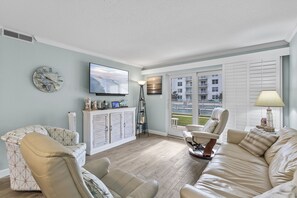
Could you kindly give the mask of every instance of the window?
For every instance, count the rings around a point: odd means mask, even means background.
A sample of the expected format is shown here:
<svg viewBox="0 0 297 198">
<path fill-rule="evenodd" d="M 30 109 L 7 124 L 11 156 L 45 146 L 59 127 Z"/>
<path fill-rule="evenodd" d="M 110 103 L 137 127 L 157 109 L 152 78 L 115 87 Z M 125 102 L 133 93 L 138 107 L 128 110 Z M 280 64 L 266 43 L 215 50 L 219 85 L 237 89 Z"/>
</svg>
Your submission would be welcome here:
<svg viewBox="0 0 297 198">
<path fill-rule="evenodd" d="M 212 99 L 219 99 L 219 95 L 212 95 Z"/>
<path fill-rule="evenodd" d="M 201 95 L 201 100 L 206 100 L 206 95 Z"/>
<path fill-rule="evenodd" d="M 218 92 L 218 87 L 212 87 L 212 92 Z"/>
<path fill-rule="evenodd" d="M 182 96 L 180 95 L 178 95 L 178 99 L 182 99 Z"/>
<path fill-rule="evenodd" d="M 218 84 L 218 79 L 214 79 L 213 81 L 212 79 L 212 84 Z"/>
<path fill-rule="evenodd" d="M 178 82 L 178 86 L 182 86 L 182 82 Z"/>
<path fill-rule="evenodd" d="M 178 93 L 182 93 L 182 89 L 178 89 Z"/>
</svg>

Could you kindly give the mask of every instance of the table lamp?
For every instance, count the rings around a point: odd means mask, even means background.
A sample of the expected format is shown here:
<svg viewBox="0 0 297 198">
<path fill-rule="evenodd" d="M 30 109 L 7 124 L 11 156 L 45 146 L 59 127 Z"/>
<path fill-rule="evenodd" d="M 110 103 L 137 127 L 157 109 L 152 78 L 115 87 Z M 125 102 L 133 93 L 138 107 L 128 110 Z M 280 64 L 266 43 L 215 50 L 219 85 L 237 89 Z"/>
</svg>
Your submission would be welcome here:
<svg viewBox="0 0 297 198">
<path fill-rule="evenodd" d="M 267 107 L 267 127 L 274 129 L 273 124 L 273 118 L 272 111 L 270 107 L 283 107 L 284 105 L 284 104 L 278 93 L 275 91 L 261 91 L 260 95 L 258 97 L 256 102 L 256 106 Z"/>
</svg>

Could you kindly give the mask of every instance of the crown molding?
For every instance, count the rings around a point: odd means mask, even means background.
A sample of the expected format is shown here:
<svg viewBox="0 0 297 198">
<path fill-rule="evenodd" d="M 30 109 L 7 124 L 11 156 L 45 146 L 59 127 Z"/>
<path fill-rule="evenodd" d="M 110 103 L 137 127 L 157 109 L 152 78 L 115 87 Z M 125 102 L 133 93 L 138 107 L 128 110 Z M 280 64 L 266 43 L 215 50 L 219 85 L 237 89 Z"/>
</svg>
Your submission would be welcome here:
<svg viewBox="0 0 297 198">
<path fill-rule="evenodd" d="M 174 65 L 165 67 L 157 68 L 152 69 L 142 70 L 141 74 L 144 75 L 167 73 L 177 71 L 192 69 L 203 67 L 207 67 L 216 65 L 220 65 L 240 60 L 241 61 L 243 61 L 253 59 L 259 57 L 263 58 L 267 57 L 278 56 L 284 56 L 289 55 L 289 47 L 285 47 L 285 48 L 276 49 L 272 50 L 268 50 L 259 52 L 252 53 L 240 55 L 232 56 L 221 58 L 194 62 L 183 64 Z"/>
<path fill-rule="evenodd" d="M 59 42 L 58 42 L 48 39 L 37 36 L 34 36 L 35 40 L 40 43 L 57 47 L 68 50 L 85 54 L 101 58 L 109 60 L 127 65 L 139 68 L 142 68 L 142 66 L 138 66 L 138 65 L 131 64 L 125 61 L 112 57 L 104 55 L 87 50 L 82 49 L 74 46 L 69 45 Z"/>
</svg>

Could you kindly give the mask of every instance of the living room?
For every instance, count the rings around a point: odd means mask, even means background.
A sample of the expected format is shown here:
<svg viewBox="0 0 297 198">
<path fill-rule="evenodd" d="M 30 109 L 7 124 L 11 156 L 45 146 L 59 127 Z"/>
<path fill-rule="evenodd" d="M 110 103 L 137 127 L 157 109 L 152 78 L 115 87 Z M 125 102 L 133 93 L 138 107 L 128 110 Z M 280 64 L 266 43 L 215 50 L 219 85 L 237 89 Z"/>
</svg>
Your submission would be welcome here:
<svg viewBox="0 0 297 198">
<path fill-rule="evenodd" d="M 227 129 L 243 130 L 247 127 L 259 125 L 261 118 L 266 117 L 266 107 L 255 107 L 256 98 L 266 85 L 279 93 L 285 106 L 273 108 L 274 127 L 278 129 L 284 126 L 297 129 L 297 103 L 296 85 L 297 61 L 297 15 L 295 10 L 297 3 L 293 1 L 283 2 L 267 0 L 260 2 L 238 2 L 234 0 L 228 0 L 221 2 L 205 2 L 197 1 L 183 2 L 178 0 L 157 2 L 147 1 L 143 2 L 133 1 L 121 2 L 116 0 L 92 2 L 57 2 L 41 2 L 34 0 L 28 2 L 6 1 L 1 2 L 0 15 L 0 58 L 1 126 L 0 137 L 10 131 L 30 125 L 52 126 L 68 129 L 68 112 L 76 112 L 76 130 L 79 135 L 79 142 L 84 142 L 84 112 L 86 99 L 103 102 L 122 101 L 130 108 L 138 107 L 140 88 L 138 81 L 145 80 L 144 91 L 149 137 L 145 133 L 136 139 L 139 151 L 148 137 L 158 146 L 153 149 L 143 146 L 149 151 L 155 151 L 169 139 L 169 144 L 181 155 L 179 161 L 186 160 L 187 168 L 201 164 L 205 167 L 205 161 L 196 160 L 188 155 L 186 143 L 181 138 L 187 124 L 201 124 L 204 117 L 195 112 L 202 111 L 199 97 L 204 91 L 198 85 L 202 78 L 218 76 L 218 89 L 211 89 L 219 96 L 209 100 L 218 106 L 229 110 L 229 120 L 218 142 L 225 142 L 227 138 Z M 90 93 L 89 86 L 90 77 L 89 67 L 91 63 L 129 72 L 128 94 L 119 96 L 111 95 L 98 95 Z M 62 77 L 63 83 L 60 90 L 48 93 L 39 90 L 33 83 L 33 75 L 38 67 L 49 66 Z M 173 82 L 186 82 L 188 78 L 192 78 L 190 94 L 194 105 L 189 105 L 189 97 L 184 102 L 178 88 L 174 88 Z M 5 141 L 0 141 L 0 178 L 8 177 L 9 172 Z M 148 79 L 161 76 L 161 91 L 157 94 L 147 94 Z M 110 158 L 112 167 L 121 166 L 121 158 L 115 159 L 117 155 L 117 147 L 95 155 Z M 25 41 L 4 34 L 5 30 L 30 37 L 33 41 Z M 191 108 L 191 116 L 180 116 L 180 112 L 174 111 L 180 105 L 183 110 Z M 149 159 L 163 164 L 166 157 L 161 151 L 159 157 Z M 172 194 L 161 194 L 163 185 L 159 182 L 159 197 L 173 196 Z M 127 151 L 135 150 L 129 147 L 125 149 L 125 145 L 131 146 L 134 140 L 126 144 L 122 144 L 120 148 Z M 265 74 L 271 74 L 272 81 L 265 82 Z M 192 185 L 196 177 L 188 176 L 188 182 Z M 261 80 L 253 78 L 253 74 L 261 73 Z M 172 95 L 175 90 L 177 95 L 178 103 L 174 101 Z M 168 166 L 172 176 L 175 170 L 173 166 Z M 174 196 L 179 196 L 179 189 L 174 189 Z M 272 69 L 267 72 L 263 67 L 268 65 Z M 137 117 L 137 108 L 135 108 L 135 121 Z M 93 158 L 93 155 L 87 157 L 87 161 Z M 173 156 L 168 147 L 168 155 Z M 256 70 L 250 71 L 251 65 Z M 188 91 L 186 86 L 182 92 Z M 149 161 L 144 160 L 142 166 Z M 161 168 L 166 169 L 165 163 Z"/>
</svg>

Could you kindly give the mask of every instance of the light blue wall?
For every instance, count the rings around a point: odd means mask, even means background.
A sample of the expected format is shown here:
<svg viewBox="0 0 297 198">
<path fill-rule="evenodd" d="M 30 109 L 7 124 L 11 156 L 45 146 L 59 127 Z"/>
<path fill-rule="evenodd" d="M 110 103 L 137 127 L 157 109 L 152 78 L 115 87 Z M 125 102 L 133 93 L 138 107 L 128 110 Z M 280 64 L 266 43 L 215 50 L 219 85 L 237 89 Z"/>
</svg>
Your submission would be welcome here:
<svg viewBox="0 0 297 198">
<path fill-rule="evenodd" d="M 35 124 L 49 125 L 54 126 L 68 128 L 68 121 L 67 112 L 74 111 L 77 113 L 77 129 L 80 135 L 80 141 L 82 136 L 82 110 L 84 105 L 83 98 L 90 97 L 94 100 L 105 100 L 109 101 L 122 99 L 124 97 L 107 97 L 97 96 L 89 94 L 88 85 L 89 81 L 88 74 L 88 62 L 99 63 L 122 69 L 129 70 L 130 79 L 129 86 L 129 90 L 130 94 L 126 97 L 129 106 L 136 106 L 138 96 L 139 88 L 136 81 L 141 79 L 140 68 L 133 67 L 108 60 L 71 51 L 39 43 L 32 44 L 0 36 L 0 136 L 11 130 L 28 125 Z M 36 89 L 32 81 L 33 70 L 42 65 L 54 67 L 64 78 L 64 86 L 60 91 L 53 93 L 45 93 Z M 0 170 L 4 169 L 8 167 L 4 142 L 0 140 Z"/>
<path fill-rule="evenodd" d="M 297 129 L 297 76 L 296 78 L 297 70 L 297 34 L 295 34 L 295 35 L 291 42 L 290 43 L 290 83 L 289 90 L 290 94 L 289 98 L 290 102 L 289 107 L 289 121 L 290 127 Z"/>
</svg>

